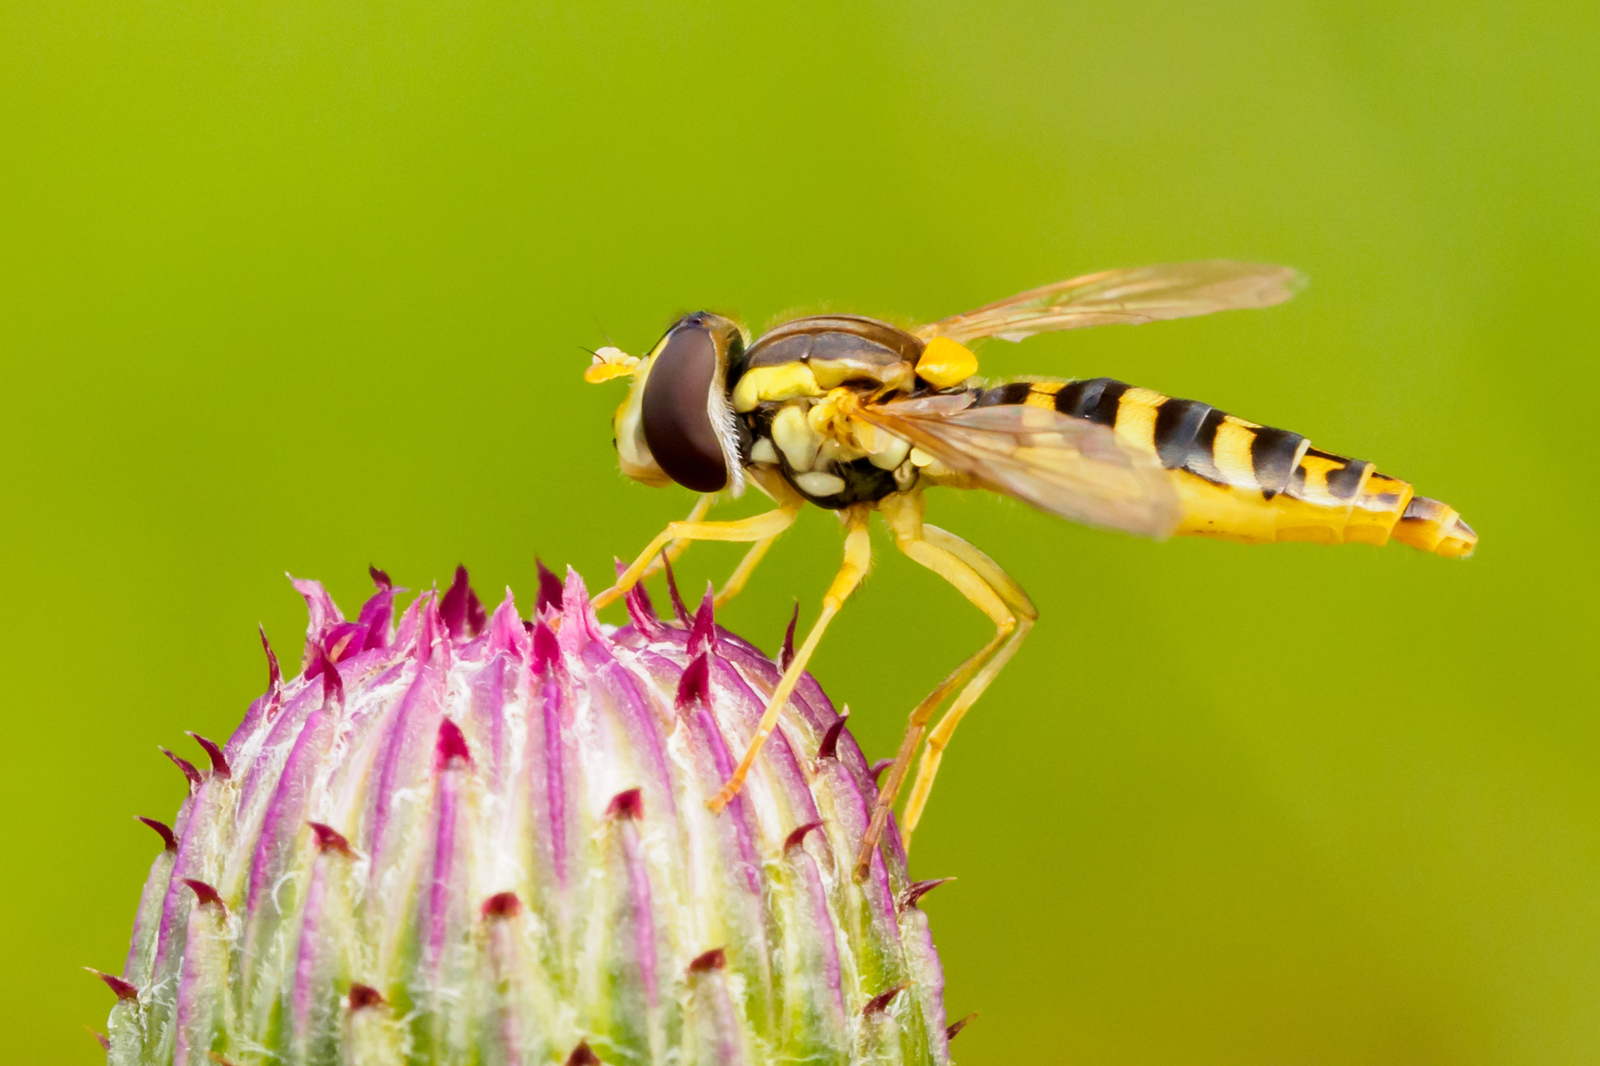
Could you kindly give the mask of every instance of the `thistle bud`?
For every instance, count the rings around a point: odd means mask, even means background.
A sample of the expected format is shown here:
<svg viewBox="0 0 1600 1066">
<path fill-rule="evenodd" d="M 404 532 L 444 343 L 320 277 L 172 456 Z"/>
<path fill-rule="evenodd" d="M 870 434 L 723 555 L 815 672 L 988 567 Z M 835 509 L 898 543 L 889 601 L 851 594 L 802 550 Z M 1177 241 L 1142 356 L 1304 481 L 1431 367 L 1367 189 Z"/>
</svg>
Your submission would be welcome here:
<svg viewBox="0 0 1600 1066">
<path fill-rule="evenodd" d="M 732 770 L 782 672 L 765 654 L 714 624 L 710 596 L 694 616 L 661 621 L 640 588 L 628 595 L 629 626 L 599 624 L 580 578 L 543 575 L 533 620 L 522 619 L 510 595 L 490 615 L 459 570 L 448 592 L 423 594 L 394 622 L 395 587 L 377 570 L 378 592 L 348 621 L 317 582 L 295 581 L 311 612 L 299 675 L 285 680 L 269 647 L 269 686 L 224 746 L 197 737 L 206 769 L 177 757 L 189 790 L 171 826 L 146 818 L 164 844 L 147 879 L 122 977 L 102 975 L 116 996 L 107 1034 L 111 1064 L 458 1064 L 870 1062 L 946 1063 L 948 1052 L 940 966 L 892 825 L 862 885 L 850 873 L 876 791 L 868 764 L 815 680 L 803 678 L 741 794 L 720 814 L 705 805 Z"/>
</svg>

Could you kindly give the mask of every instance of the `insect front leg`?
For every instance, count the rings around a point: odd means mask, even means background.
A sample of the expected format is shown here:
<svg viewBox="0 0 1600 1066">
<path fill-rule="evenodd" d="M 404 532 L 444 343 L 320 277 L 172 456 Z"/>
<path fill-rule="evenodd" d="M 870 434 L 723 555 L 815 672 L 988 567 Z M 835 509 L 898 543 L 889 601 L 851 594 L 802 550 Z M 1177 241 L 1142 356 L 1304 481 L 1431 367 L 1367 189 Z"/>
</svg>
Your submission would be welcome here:
<svg viewBox="0 0 1600 1066">
<path fill-rule="evenodd" d="M 691 520 L 671 523 L 644 550 L 618 579 L 614 585 L 592 599 L 596 609 L 606 606 L 627 592 L 640 580 L 657 557 L 670 542 L 680 541 L 686 544 L 693 541 L 757 542 L 770 541 L 792 525 L 802 504 L 795 502 L 785 502 L 779 508 L 740 520 L 707 522 Z"/>
<path fill-rule="evenodd" d="M 666 545 L 664 553 L 653 557 L 639 574 L 635 582 L 648 579 L 658 573 L 668 564 L 675 563 L 687 548 L 691 540 L 681 538 L 672 540 Z M 699 523 L 715 502 L 717 493 L 705 493 L 700 496 L 683 523 Z M 592 597 L 591 602 L 597 610 L 614 602 L 627 591 L 617 583 Z"/>
<path fill-rule="evenodd" d="M 691 541 L 681 538 L 672 541 L 667 545 L 663 553 L 653 558 L 640 575 L 639 580 L 647 580 L 659 573 L 668 565 L 676 562 L 687 549 Z M 704 518 L 716 501 L 717 493 L 705 493 L 700 496 L 695 505 L 683 521 L 687 523 L 698 523 Z"/>
</svg>

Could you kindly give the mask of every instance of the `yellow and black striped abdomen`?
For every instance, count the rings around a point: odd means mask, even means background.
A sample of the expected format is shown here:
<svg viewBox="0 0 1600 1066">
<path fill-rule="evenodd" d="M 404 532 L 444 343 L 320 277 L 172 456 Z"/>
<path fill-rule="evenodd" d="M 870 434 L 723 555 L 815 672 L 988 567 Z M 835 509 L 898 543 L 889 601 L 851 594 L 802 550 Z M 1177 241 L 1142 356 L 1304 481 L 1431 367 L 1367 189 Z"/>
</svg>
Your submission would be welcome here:
<svg viewBox="0 0 1600 1066">
<path fill-rule="evenodd" d="M 1411 484 L 1377 471 L 1373 464 L 1316 449 L 1303 435 L 1245 421 L 1197 401 L 1177 399 L 1108 378 L 1086 380 L 1015 382 L 980 391 L 978 405 L 1021 404 L 1044 407 L 1111 427 L 1123 442 L 1156 455 L 1171 476 L 1183 502 L 1184 519 L 1176 533 L 1258 543 L 1293 541 L 1384 544 L 1391 538 L 1419 549 L 1452 557 L 1470 556 L 1478 539 L 1454 509 L 1432 499 L 1414 496 Z"/>
</svg>

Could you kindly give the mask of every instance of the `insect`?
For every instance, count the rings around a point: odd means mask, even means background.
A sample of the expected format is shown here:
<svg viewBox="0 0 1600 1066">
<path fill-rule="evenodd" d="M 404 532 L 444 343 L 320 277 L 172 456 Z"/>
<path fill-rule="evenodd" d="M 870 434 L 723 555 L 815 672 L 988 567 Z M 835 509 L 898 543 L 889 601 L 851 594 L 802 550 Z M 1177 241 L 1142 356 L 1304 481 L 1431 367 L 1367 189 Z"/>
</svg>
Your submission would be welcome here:
<svg viewBox="0 0 1600 1066">
<path fill-rule="evenodd" d="M 710 806 L 718 810 L 735 796 L 824 632 L 870 567 L 867 515 L 881 513 L 898 549 L 954 586 L 993 622 L 996 634 L 913 708 L 903 742 L 879 794 L 854 871 L 862 879 L 918 747 L 927 739 L 902 819 L 907 845 L 924 809 L 944 751 L 963 717 L 1016 652 L 1038 616 L 1027 595 L 987 554 L 924 520 L 924 491 L 931 486 L 989 489 L 1077 522 L 1157 538 L 1192 534 L 1245 542 L 1400 543 L 1451 558 L 1471 555 L 1478 538 L 1454 510 L 1365 462 L 1321 450 L 1300 434 L 1251 423 L 1197 401 L 1176 399 L 1108 378 L 983 382 L 970 343 L 987 337 L 1016 342 L 1040 332 L 1178 318 L 1281 303 L 1301 286 L 1300 276 L 1286 267 L 1226 261 L 1201 261 L 1104 272 L 1063 281 L 910 330 L 866 317 L 826 314 L 784 321 L 754 339 L 726 317 L 704 311 L 680 318 L 643 358 L 601 348 L 585 375 L 591 383 L 629 375 L 632 387 L 614 417 L 615 443 L 623 473 L 651 485 L 679 484 L 702 495 L 685 520 L 671 523 L 595 602 L 610 603 L 696 540 L 746 542 L 752 545 L 716 598 L 720 604 L 740 591 L 770 546 L 808 504 L 835 511 L 845 527 L 844 559 L 812 627 L 786 669 L 738 766 Z M 749 483 L 773 500 L 775 509 L 733 522 L 704 520 L 714 501 L 739 495 Z"/>
</svg>

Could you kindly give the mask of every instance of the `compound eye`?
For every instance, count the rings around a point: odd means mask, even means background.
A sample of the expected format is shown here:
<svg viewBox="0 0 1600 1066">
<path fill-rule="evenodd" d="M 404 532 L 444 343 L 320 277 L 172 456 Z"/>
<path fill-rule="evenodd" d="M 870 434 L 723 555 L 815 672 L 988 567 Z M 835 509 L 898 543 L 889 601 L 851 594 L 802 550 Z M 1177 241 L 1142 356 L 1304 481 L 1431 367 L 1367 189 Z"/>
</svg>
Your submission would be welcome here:
<svg viewBox="0 0 1600 1066">
<path fill-rule="evenodd" d="M 677 483 L 699 492 L 716 492 L 727 486 L 729 475 L 723 450 L 710 415 L 711 391 L 717 376 L 718 349 L 711 331 L 691 319 L 674 326 L 652 359 L 641 403 L 641 422 L 645 440 L 658 465 Z"/>
</svg>

